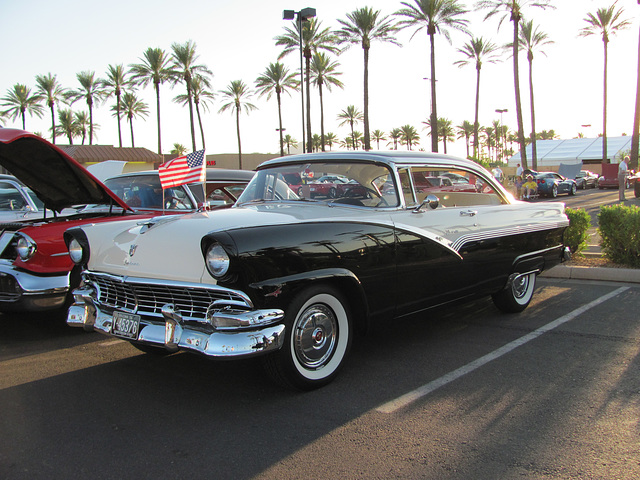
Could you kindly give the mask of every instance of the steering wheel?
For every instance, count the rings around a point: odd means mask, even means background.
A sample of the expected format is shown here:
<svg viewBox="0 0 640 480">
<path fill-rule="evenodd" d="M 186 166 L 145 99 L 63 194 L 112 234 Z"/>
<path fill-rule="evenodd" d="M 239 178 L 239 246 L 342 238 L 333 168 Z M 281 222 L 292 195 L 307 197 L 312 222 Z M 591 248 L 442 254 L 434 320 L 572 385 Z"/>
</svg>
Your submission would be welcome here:
<svg viewBox="0 0 640 480">
<path fill-rule="evenodd" d="M 171 196 L 165 199 L 165 208 L 168 209 L 189 209 L 188 205 L 182 200 L 174 196 Z"/>
</svg>

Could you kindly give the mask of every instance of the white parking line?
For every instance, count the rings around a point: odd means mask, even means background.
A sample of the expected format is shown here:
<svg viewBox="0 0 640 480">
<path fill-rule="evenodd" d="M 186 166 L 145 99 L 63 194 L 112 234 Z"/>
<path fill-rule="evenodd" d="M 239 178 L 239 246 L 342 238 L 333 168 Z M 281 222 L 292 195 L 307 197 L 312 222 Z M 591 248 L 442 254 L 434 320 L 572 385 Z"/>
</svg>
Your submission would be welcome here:
<svg viewBox="0 0 640 480">
<path fill-rule="evenodd" d="M 498 349 L 464 366 L 391 401 L 384 404 L 376 408 L 376 411 L 383 413 L 393 413 L 400 409 L 405 407 L 443 386 L 467 374 L 515 349 L 573 319 L 579 315 L 600 304 L 616 296 L 629 289 L 629 287 L 620 287 L 614 291 L 588 303 L 534 331 L 509 343 Z"/>
</svg>

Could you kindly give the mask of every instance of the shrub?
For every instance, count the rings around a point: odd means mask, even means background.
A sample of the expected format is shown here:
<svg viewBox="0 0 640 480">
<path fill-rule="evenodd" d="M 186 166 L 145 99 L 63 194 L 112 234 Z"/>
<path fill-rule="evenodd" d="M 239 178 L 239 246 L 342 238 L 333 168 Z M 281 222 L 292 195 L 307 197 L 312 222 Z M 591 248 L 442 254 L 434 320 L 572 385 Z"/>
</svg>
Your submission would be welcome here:
<svg viewBox="0 0 640 480">
<path fill-rule="evenodd" d="M 564 244 L 569 247 L 573 255 L 581 255 L 581 252 L 587 247 L 588 231 L 591 224 L 591 217 L 584 209 L 576 209 L 566 208 L 565 212 L 570 222 L 569 227 L 565 230 L 564 237 Z"/>
<path fill-rule="evenodd" d="M 602 239 L 601 244 L 603 255 L 615 263 L 635 267 L 640 267 L 640 208 L 636 206 L 627 206 L 619 205 L 602 206 L 598 215 L 599 231 Z"/>
</svg>

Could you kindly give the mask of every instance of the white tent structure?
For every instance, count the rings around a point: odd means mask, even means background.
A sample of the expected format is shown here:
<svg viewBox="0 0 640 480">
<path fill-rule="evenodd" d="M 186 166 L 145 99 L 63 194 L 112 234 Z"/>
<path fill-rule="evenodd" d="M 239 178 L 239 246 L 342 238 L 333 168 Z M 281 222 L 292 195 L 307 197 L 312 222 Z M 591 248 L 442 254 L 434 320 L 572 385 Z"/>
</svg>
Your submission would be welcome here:
<svg viewBox="0 0 640 480">
<path fill-rule="evenodd" d="M 539 171 L 552 169 L 556 171 L 561 164 L 570 165 L 574 164 L 589 165 L 598 165 L 602 163 L 602 150 L 603 140 L 601 136 L 597 138 L 579 138 L 563 140 L 540 140 L 536 142 L 537 150 L 537 163 Z M 620 136 L 618 137 L 607 137 L 607 157 L 611 163 L 619 163 L 621 153 L 631 149 L 631 136 Z M 521 156 L 519 152 L 508 160 L 508 166 L 515 168 L 521 161 Z M 526 151 L 528 167 L 532 169 L 532 146 L 527 144 Z M 598 168 L 584 167 L 595 171 Z"/>
</svg>

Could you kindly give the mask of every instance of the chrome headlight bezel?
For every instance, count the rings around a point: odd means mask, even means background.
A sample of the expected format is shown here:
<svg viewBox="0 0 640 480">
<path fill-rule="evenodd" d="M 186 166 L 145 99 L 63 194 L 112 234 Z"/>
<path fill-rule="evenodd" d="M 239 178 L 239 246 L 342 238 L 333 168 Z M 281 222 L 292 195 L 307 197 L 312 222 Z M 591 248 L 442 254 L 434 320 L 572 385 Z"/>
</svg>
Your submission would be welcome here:
<svg viewBox="0 0 640 480">
<path fill-rule="evenodd" d="M 205 262 L 207 270 L 213 278 L 217 280 L 225 277 L 229 271 L 231 262 L 230 256 L 222 246 L 220 243 L 214 242 L 207 247 L 205 255 Z"/>
<path fill-rule="evenodd" d="M 90 255 L 90 249 L 88 240 L 86 235 L 82 229 L 78 227 L 75 227 L 68 230 L 64 233 L 64 239 L 68 252 L 70 260 L 75 264 L 80 266 L 84 265 L 88 262 Z"/>
<path fill-rule="evenodd" d="M 35 241 L 30 237 L 24 233 L 18 232 L 17 236 L 16 247 L 16 252 L 19 257 L 24 263 L 34 256 L 37 251 L 37 245 Z"/>
</svg>

